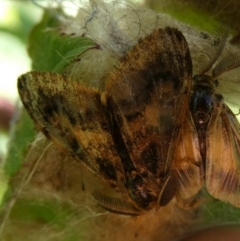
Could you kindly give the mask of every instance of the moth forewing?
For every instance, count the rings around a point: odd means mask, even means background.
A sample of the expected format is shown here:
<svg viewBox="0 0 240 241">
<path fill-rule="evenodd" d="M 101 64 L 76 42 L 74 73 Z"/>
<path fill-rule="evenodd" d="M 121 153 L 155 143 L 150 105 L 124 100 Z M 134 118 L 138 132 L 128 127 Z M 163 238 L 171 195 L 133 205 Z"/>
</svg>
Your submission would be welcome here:
<svg viewBox="0 0 240 241">
<path fill-rule="evenodd" d="M 240 141 L 239 137 L 240 131 L 238 122 L 235 116 L 227 106 L 223 104 L 221 111 L 216 110 L 212 115 L 212 118 L 209 124 L 209 129 L 207 137 L 207 144 L 209 147 L 207 152 L 206 167 L 206 172 L 205 176 L 206 180 L 206 186 L 210 194 L 216 198 L 225 202 L 228 202 L 235 206 L 240 207 Z"/>
<path fill-rule="evenodd" d="M 110 76 L 107 83 L 108 102 L 111 109 L 117 125 L 120 130 L 126 152 L 130 154 L 123 165 L 126 175 L 127 186 L 133 199 L 141 205 L 146 208 L 152 205 L 158 205 L 159 194 L 162 193 L 162 188 L 166 188 L 166 193 L 161 194 L 162 198 L 166 197 L 167 190 L 176 188 L 177 184 L 170 180 L 165 184 L 171 174 L 171 172 L 175 142 L 184 119 L 188 106 L 189 95 L 191 86 L 192 64 L 187 42 L 181 32 L 173 28 L 157 29 L 152 34 L 141 41 L 124 57 L 119 66 Z M 168 203 L 174 194 L 174 190 L 172 193 L 164 203 Z"/>
<path fill-rule="evenodd" d="M 178 201 L 178 204 L 184 208 L 189 207 L 193 204 L 198 195 L 199 192 L 202 188 L 203 183 L 204 179 L 204 172 L 202 163 L 202 159 L 199 148 L 199 143 L 196 129 L 190 113 L 189 111 L 188 111 L 184 122 L 180 130 L 179 136 L 177 142 L 174 153 L 174 159 L 173 168 L 177 174 L 178 188 L 176 193 L 176 197 Z"/>
<path fill-rule="evenodd" d="M 124 175 L 122 172 L 121 161 L 117 154 L 115 147 L 110 134 L 111 130 L 108 121 L 107 113 L 104 105 L 101 104 L 99 91 L 95 89 L 82 85 L 58 74 L 33 71 L 19 77 L 18 82 L 18 90 L 23 103 L 28 112 L 35 122 L 40 130 L 67 154 L 86 165 L 90 170 L 106 181 L 111 185 L 122 190 L 124 179 Z"/>
</svg>

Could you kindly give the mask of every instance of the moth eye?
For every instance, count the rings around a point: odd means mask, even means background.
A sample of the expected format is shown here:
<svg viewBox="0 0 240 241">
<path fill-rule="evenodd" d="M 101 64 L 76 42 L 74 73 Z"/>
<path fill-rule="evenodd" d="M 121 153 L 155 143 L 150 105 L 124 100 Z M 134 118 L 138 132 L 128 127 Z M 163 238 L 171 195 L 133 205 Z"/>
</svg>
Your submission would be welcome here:
<svg viewBox="0 0 240 241">
<path fill-rule="evenodd" d="M 217 87 L 218 87 L 219 83 L 218 79 L 214 79 L 216 80 L 213 80 L 214 86 Z"/>
<path fill-rule="evenodd" d="M 194 75 L 193 78 L 192 78 L 194 82 L 195 82 L 199 81 L 199 77 L 201 76 L 198 75 Z"/>
<path fill-rule="evenodd" d="M 218 102 L 222 102 L 223 100 L 223 96 L 220 94 L 216 94 L 213 96 L 213 100 L 214 99 Z"/>
</svg>

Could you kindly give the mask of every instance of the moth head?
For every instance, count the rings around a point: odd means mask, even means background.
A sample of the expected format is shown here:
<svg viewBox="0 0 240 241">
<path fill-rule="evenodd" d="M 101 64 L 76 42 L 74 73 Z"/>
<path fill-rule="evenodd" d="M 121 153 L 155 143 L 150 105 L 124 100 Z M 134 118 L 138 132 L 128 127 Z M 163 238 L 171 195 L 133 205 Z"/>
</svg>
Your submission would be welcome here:
<svg viewBox="0 0 240 241">
<path fill-rule="evenodd" d="M 151 180 L 151 178 L 149 179 L 148 177 L 144 177 L 133 170 L 128 176 L 126 186 L 127 189 L 131 198 L 140 206 L 144 208 L 151 208 L 153 203 L 154 203 L 157 198 L 157 194 L 159 191 L 159 187 L 158 185 L 153 182 L 155 182 L 154 180 L 149 182 L 148 179 Z"/>
<path fill-rule="evenodd" d="M 171 200 L 175 194 L 176 190 L 176 184 L 177 182 L 175 178 L 174 173 L 169 174 L 165 174 L 163 178 L 157 178 L 152 175 L 148 172 L 147 176 L 143 176 L 135 172 L 134 172 L 128 180 L 126 186 L 128 190 L 130 196 L 133 201 L 139 206 L 144 209 L 152 209 L 154 206 L 157 209 L 162 206 L 167 205 Z"/>
</svg>

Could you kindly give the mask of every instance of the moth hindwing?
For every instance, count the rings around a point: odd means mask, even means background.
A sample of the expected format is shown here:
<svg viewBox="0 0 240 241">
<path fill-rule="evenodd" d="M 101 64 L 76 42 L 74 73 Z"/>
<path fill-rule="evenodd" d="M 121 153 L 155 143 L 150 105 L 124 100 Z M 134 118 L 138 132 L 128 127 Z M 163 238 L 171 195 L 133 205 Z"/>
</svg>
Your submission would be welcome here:
<svg viewBox="0 0 240 241">
<path fill-rule="evenodd" d="M 145 210 L 166 205 L 178 192 L 178 174 L 184 165 L 174 162 L 174 154 L 179 136 L 182 125 L 188 113 L 189 98 L 191 86 L 192 70 L 191 59 L 187 43 L 182 33 L 174 28 L 156 29 L 152 34 L 141 40 L 121 60 L 119 65 L 109 76 L 106 82 L 106 88 L 103 92 L 79 83 L 59 74 L 33 71 L 18 77 L 18 88 L 21 99 L 26 109 L 38 128 L 62 150 L 84 164 L 93 172 L 106 181 L 123 195 L 121 199 L 112 198 L 95 193 L 94 196 L 103 207 L 111 211 L 125 214 L 136 215 Z"/>
</svg>

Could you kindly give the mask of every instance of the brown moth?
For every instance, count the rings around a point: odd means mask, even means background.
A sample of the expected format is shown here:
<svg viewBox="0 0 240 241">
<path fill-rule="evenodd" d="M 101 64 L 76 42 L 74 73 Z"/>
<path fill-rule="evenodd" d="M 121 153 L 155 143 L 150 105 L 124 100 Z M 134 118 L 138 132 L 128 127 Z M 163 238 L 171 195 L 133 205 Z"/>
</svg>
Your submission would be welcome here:
<svg viewBox="0 0 240 241">
<path fill-rule="evenodd" d="M 182 33 L 174 28 L 167 27 L 155 31 L 147 37 L 139 41 L 121 60 L 119 65 L 108 77 L 104 92 L 71 80 L 66 76 L 53 73 L 32 71 L 19 77 L 18 82 L 18 88 L 21 99 L 26 109 L 38 128 L 62 150 L 87 167 L 119 192 L 122 197 L 112 197 L 103 195 L 96 190 L 93 195 L 100 205 L 106 209 L 118 213 L 132 215 L 138 215 L 145 211 L 166 205 L 175 195 L 181 206 L 191 205 L 203 184 L 204 176 L 209 193 L 219 199 L 240 207 L 238 200 L 240 175 L 238 166 L 240 149 L 240 134 L 239 125 L 235 117 L 227 106 L 223 102 L 222 96 L 216 93 L 213 85 L 216 74 L 225 71 L 227 64 L 219 64 L 221 71 L 216 67 L 212 78 L 204 74 L 207 70 L 198 76 L 192 87 L 192 64 L 188 45 Z M 233 61 L 233 68 L 238 61 Z"/>
<path fill-rule="evenodd" d="M 179 173 L 177 198 L 180 202 L 184 201 L 183 205 L 191 205 L 202 186 L 205 178 L 206 187 L 209 193 L 217 199 L 230 203 L 235 206 L 240 207 L 240 126 L 238 121 L 228 106 L 224 103 L 223 96 L 215 90 L 218 83 L 217 77 L 225 72 L 240 66 L 240 52 L 236 52 L 223 59 L 212 71 L 212 76 L 206 74 L 221 54 L 227 39 L 229 29 L 227 25 L 223 25 L 218 36 L 218 40 L 214 47 L 210 46 L 207 51 L 208 55 L 201 59 L 203 64 L 201 73 L 193 77 L 193 85 L 190 96 L 189 108 L 184 122 L 181 128 L 177 146 L 175 150 L 174 169 Z"/>
</svg>

